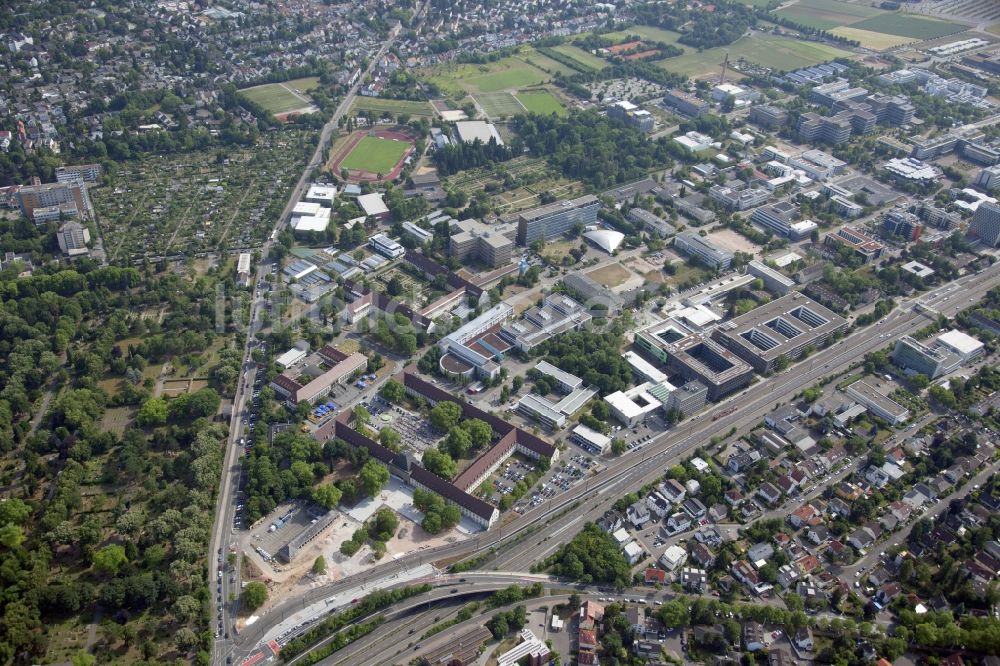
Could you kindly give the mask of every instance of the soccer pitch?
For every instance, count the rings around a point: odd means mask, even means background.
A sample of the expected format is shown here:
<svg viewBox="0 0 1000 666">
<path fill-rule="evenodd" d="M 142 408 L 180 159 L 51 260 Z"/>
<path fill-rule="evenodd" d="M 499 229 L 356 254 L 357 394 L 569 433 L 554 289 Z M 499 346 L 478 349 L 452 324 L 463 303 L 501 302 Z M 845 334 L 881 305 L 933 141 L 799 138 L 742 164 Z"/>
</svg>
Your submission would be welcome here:
<svg viewBox="0 0 1000 666">
<path fill-rule="evenodd" d="M 357 144 L 339 166 L 352 170 L 358 170 L 386 174 L 391 171 L 410 147 L 409 142 L 366 136 Z"/>
</svg>

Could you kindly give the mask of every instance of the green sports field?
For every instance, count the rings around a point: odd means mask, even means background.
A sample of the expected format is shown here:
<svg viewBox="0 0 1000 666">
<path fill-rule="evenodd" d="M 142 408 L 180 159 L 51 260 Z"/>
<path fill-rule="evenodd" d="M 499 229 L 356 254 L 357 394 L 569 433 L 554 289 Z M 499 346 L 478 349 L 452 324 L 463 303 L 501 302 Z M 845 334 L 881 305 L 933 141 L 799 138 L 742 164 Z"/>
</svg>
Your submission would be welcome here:
<svg viewBox="0 0 1000 666">
<path fill-rule="evenodd" d="M 521 61 L 517 61 L 511 68 L 505 70 L 470 78 L 464 79 L 465 83 L 481 92 L 494 92 L 518 87 L 536 85 L 547 80 L 548 76 L 544 72 Z"/>
<path fill-rule="evenodd" d="M 524 112 L 524 108 L 512 94 L 508 92 L 501 91 L 497 92 L 479 93 L 473 96 L 488 118 L 494 119 L 511 116 Z"/>
<path fill-rule="evenodd" d="M 344 168 L 386 174 L 390 172 L 400 160 L 410 146 L 408 142 L 365 136 L 353 149 L 349 155 L 344 159 L 340 166 Z"/>
<path fill-rule="evenodd" d="M 307 77 L 280 83 L 270 83 L 241 90 L 237 92 L 242 96 L 273 114 L 280 114 L 310 106 L 313 102 L 306 93 L 310 90 L 319 87 L 319 77 Z"/>
<path fill-rule="evenodd" d="M 968 30 L 968 26 L 932 18 L 895 12 L 882 14 L 850 25 L 852 28 L 877 32 L 922 40 L 931 40 Z"/>
<path fill-rule="evenodd" d="M 547 115 L 554 113 L 561 116 L 566 114 L 566 109 L 558 99 L 550 92 L 546 90 L 534 90 L 530 91 L 524 91 L 517 93 L 516 97 L 527 110 L 538 114 Z"/>
<path fill-rule="evenodd" d="M 398 100 L 358 96 L 351 108 L 351 113 L 355 113 L 360 110 L 366 110 L 381 113 L 388 113 L 393 115 L 406 114 L 416 117 L 426 117 L 431 118 L 435 115 L 429 103 L 425 101 Z"/>
</svg>

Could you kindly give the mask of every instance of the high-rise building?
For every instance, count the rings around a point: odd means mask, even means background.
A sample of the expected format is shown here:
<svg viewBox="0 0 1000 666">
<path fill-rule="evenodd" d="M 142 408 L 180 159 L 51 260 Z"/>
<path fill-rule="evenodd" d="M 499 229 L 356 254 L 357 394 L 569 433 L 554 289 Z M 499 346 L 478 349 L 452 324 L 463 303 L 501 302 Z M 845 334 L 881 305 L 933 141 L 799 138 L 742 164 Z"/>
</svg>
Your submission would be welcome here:
<svg viewBox="0 0 1000 666">
<path fill-rule="evenodd" d="M 970 233 L 976 236 L 985 244 L 994 248 L 1000 246 L 1000 204 L 987 201 L 983 201 L 976 210 L 970 226 Z"/>
<path fill-rule="evenodd" d="M 995 166 L 989 166 L 982 169 L 977 176 L 974 185 L 986 191 L 991 191 L 1000 187 L 1000 165 Z"/>
<path fill-rule="evenodd" d="M 583 227 L 596 222 L 598 211 L 601 205 L 599 200 L 594 195 L 587 195 L 576 199 L 557 202 L 523 212 L 518 215 L 518 229 L 516 238 L 519 245 L 526 246 L 536 241 L 559 237 L 578 226 Z"/>
<path fill-rule="evenodd" d="M 607 110 L 608 117 L 619 121 L 625 124 L 636 128 L 645 133 L 650 133 L 653 129 L 655 124 L 655 120 L 651 113 L 628 101 L 620 101 L 610 105 Z"/>
<path fill-rule="evenodd" d="M 914 214 L 909 212 L 903 208 L 894 208 L 886 213 L 883 219 L 883 229 L 888 235 L 900 236 L 909 241 L 914 241 L 918 240 L 923 229 L 920 219 Z"/>
<path fill-rule="evenodd" d="M 25 216 L 35 221 L 35 209 L 41 209 L 62 208 L 68 206 L 74 206 L 79 216 L 88 220 L 92 215 L 92 208 L 86 187 L 79 179 L 64 183 L 52 183 L 24 186 L 19 189 L 16 196 L 19 207 Z"/>
</svg>

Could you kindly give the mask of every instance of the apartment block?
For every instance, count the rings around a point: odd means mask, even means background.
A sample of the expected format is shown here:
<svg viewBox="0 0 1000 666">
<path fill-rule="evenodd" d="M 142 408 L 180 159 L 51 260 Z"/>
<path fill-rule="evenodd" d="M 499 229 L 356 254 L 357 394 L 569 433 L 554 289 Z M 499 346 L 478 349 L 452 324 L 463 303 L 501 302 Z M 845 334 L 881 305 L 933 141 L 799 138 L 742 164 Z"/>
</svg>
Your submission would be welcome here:
<svg viewBox="0 0 1000 666">
<path fill-rule="evenodd" d="M 562 236 L 578 226 L 583 227 L 596 223 L 597 213 L 601 205 L 599 200 L 593 195 L 587 195 L 576 199 L 562 201 L 518 213 L 516 241 L 519 245 L 526 246 L 532 243 Z"/>
</svg>

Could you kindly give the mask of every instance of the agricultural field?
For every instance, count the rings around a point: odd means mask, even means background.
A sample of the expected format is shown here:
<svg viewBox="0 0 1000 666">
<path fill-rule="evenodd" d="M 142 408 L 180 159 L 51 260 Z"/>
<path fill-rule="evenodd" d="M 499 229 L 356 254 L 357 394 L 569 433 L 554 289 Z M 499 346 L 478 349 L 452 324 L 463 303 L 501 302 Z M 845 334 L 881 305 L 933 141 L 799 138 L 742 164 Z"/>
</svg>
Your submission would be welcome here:
<svg viewBox="0 0 1000 666">
<path fill-rule="evenodd" d="M 598 71 L 603 69 L 610 65 L 605 60 L 571 44 L 562 44 L 552 48 L 552 50 L 563 55 L 577 63 L 583 71 Z"/>
<path fill-rule="evenodd" d="M 521 56 L 525 62 L 546 72 L 551 75 L 560 74 L 569 76 L 577 73 L 576 70 L 545 55 L 532 49 L 530 53 L 525 53 Z"/>
<path fill-rule="evenodd" d="M 416 118 L 423 117 L 432 118 L 436 116 L 430 102 L 420 101 L 398 100 L 358 96 L 351 108 L 350 113 L 355 114 L 360 110 L 370 111 L 397 116 L 401 114 L 407 114 Z"/>
<path fill-rule="evenodd" d="M 920 41 L 912 38 L 859 29 L 851 26 L 842 26 L 829 31 L 833 34 L 858 41 L 863 47 L 878 51 L 881 51 Z"/>
<path fill-rule="evenodd" d="M 315 145 L 316 132 L 287 128 L 277 132 L 261 134 L 254 147 L 229 147 L 220 161 L 216 148 L 175 155 L 151 155 L 122 165 L 117 172 L 110 174 L 110 184 L 90 189 L 90 195 L 96 210 L 109 262 L 131 262 L 142 258 L 186 254 L 253 245 L 266 237 L 285 204 L 288 194 Z"/>
<path fill-rule="evenodd" d="M 308 77 L 285 82 L 266 84 L 240 90 L 239 94 L 273 114 L 280 114 L 307 108 L 312 106 L 312 100 L 307 96 L 308 91 L 318 88 L 320 84 L 318 77 Z"/>
<path fill-rule="evenodd" d="M 775 12 L 776 15 L 816 29 L 827 30 L 847 25 L 879 15 L 882 11 L 873 7 L 847 3 L 836 0 L 802 0 Z"/>
<path fill-rule="evenodd" d="M 493 119 L 512 116 L 525 111 L 525 108 L 512 93 L 503 91 L 495 92 L 481 93 L 474 95 L 474 99 L 488 118 Z"/>
<path fill-rule="evenodd" d="M 516 98 L 530 112 L 546 115 L 553 113 L 561 116 L 566 114 L 566 109 L 556 96 L 548 90 L 528 90 L 517 93 Z"/>
<path fill-rule="evenodd" d="M 689 51 L 680 56 L 662 60 L 654 63 L 668 71 L 689 76 L 696 76 L 715 73 L 728 51 L 731 62 L 742 57 L 751 62 L 781 71 L 787 71 L 853 55 L 849 52 L 832 46 L 761 33 L 754 33 L 750 36 L 741 38 L 729 46 L 708 49 L 701 52 Z"/>
<path fill-rule="evenodd" d="M 932 18 L 902 13 L 885 13 L 851 25 L 852 28 L 922 40 L 935 39 L 965 31 L 969 28 L 964 25 Z"/>
<path fill-rule="evenodd" d="M 411 144 L 404 141 L 397 141 L 375 137 L 365 136 L 354 148 L 341 164 L 341 168 L 387 174 L 393 169 L 409 148 Z"/>
</svg>

